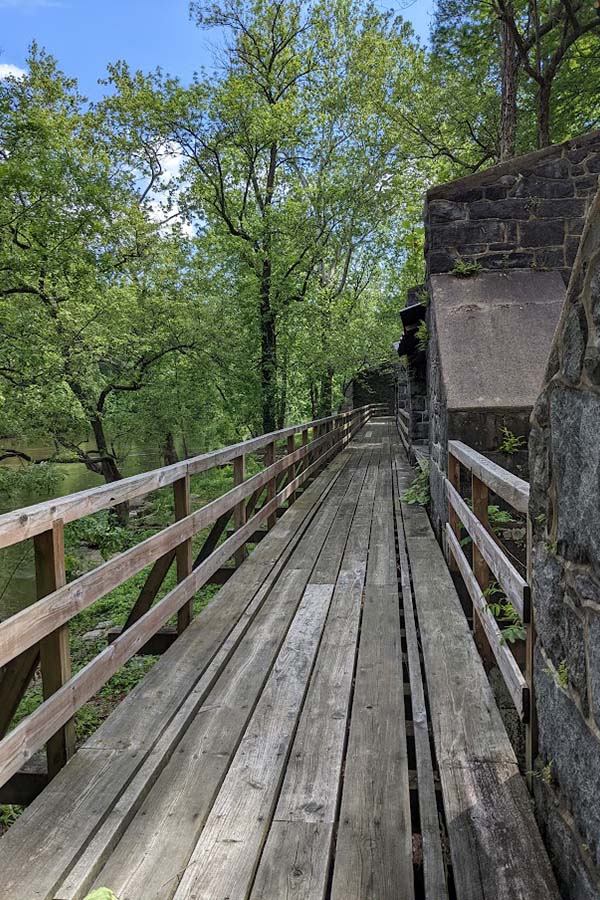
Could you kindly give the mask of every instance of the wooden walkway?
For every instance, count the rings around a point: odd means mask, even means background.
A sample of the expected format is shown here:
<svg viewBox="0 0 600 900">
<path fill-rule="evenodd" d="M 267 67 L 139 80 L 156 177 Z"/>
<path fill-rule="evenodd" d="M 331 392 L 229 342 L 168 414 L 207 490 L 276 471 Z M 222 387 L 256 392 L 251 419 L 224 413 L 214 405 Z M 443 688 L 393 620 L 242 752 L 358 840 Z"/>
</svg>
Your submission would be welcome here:
<svg viewBox="0 0 600 900">
<path fill-rule="evenodd" d="M 0 840 L 0 895 L 3 900 L 76 900 L 96 886 L 109 886 L 120 900 L 243 900 L 415 900 L 480 900 L 554 900 L 558 894 L 532 814 L 529 799 L 451 579 L 424 512 L 399 501 L 412 476 L 392 419 L 373 419 L 308 488 L 143 680 Z"/>
</svg>

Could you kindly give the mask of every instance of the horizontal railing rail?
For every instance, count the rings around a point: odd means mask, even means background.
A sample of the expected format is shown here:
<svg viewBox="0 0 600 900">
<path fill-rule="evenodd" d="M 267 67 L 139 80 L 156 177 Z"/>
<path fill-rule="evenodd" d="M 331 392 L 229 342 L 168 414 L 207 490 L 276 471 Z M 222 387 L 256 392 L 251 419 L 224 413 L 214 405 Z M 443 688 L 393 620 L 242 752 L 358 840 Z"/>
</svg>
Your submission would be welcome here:
<svg viewBox="0 0 600 900">
<path fill-rule="evenodd" d="M 49 776 L 53 776 L 74 752 L 73 717 L 131 657 L 143 648 L 175 614 L 178 619 L 177 633 L 181 633 L 192 619 L 194 595 L 232 558 L 240 565 L 262 522 L 271 528 L 283 503 L 292 503 L 299 488 L 351 440 L 364 423 L 382 407 L 377 403 L 325 418 L 293 426 L 118 482 L 8 513 L 0 517 L 0 548 L 34 538 L 37 601 L 0 623 L 0 762 L 0 786 L 17 773 L 32 755 L 46 745 Z M 175 522 L 67 584 L 65 573 L 64 525 L 74 521 L 173 484 Z M 71 675 L 68 623 L 82 611 L 151 565 L 150 572 L 122 630 L 113 636 L 114 640 L 75 675 Z M 196 511 L 191 510 L 190 476 L 232 463 L 234 487 Z M 44 701 L 12 730 L 8 731 L 21 698 L 40 662 Z M 264 449 L 264 470 L 245 478 L 246 457 Z M 173 560 L 177 567 L 177 585 L 156 601 Z M 192 539 L 208 526 L 213 526 L 194 562 L 192 555 Z M 284 455 L 277 458 L 276 443 L 286 440 Z M 234 533 L 226 532 L 232 518 Z M 296 436 L 301 434 L 301 444 L 297 447 Z"/>
<path fill-rule="evenodd" d="M 534 631 L 532 616 L 530 584 L 530 525 L 528 517 L 529 486 L 527 482 L 504 469 L 460 441 L 450 440 L 448 448 L 448 476 L 445 481 L 448 504 L 448 521 L 446 525 L 446 547 L 449 568 L 461 576 L 473 605 L 473 629 L 481 650 L 490 650 L 521 719 L 526 725 L 526 751 L 528 772 L 532 770 L 535 750 L 535 724 L 532 675 Z M 524 566 L 526 578 L 519 572 L 490 525 L 488 512 L 492 494 L 501 499 L 514 511 L 526 517 L 527 548 Z M 510 643 L 505 640 L 502 629 L 490 608 L 496 595 L 490 595 L 491 590 L 500 591 L 520 617 L 525 637 Z M 470 506 L 461 495 L 461 466 L 470 473 L 471 491 Z M 472 562 L 468 560 L 463 545 L 463 532 L 472 545 Z"/>
</svg>

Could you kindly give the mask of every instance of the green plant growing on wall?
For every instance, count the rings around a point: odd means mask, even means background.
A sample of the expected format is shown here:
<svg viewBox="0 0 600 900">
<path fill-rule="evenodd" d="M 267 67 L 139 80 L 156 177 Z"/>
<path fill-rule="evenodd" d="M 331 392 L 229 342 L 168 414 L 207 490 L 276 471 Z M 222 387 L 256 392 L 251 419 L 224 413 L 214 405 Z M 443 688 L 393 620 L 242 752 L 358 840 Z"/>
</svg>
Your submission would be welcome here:
<svg viewBox="0 0 600 900">
<path fill-rule="evenodd" d="M 508 455 L 513 455 L 524 448 L 526 442 L 524 437 L 516 435 L 505 426 L 502 426 L 500 430 L 503 436 L 502 442 L 499 447 L 499 451 Z"/>
<path fill-rule="evenodd" d="M 419 465 L 419 470 L 415 478 L 411 484 L 402 495 L 402 499 L 410 505 L 417 505 L 426 506 L 430 501 L 429 478 L 429 466 L 428 462 L 421 462 Z"/>
<path fill-rule="evenodd" d="M 481 270 L 480 264 L 476 262 L 467 262 L 463 260 L 458 260 L 451 271 L 451 274 L 459 278 L 469 278 L 478 274 Z"/>
<path fill-rule="evenodd" d="M 525 639 L 526 631 L 522 621 L 517 611 L 511 602 L 507 599 L 505 594 L 497 582 L 492 582 L 484 589 L 483 594 L 487 602 L 487 610 L 491 613 L 502 628 L 502 636 L 501 640 L 502 644 L 511 643 Z"/>
<path fill-rule="evenodd" d="M 567 688 L 569 681 L 569 676 L 568 667 L 566 659 L 563 659 L 559 664 L 557 672 L 557 676 L 558 684 L 563 688 Z"/>
<path fill-rule="evenodd" d="M 429 337 L 427 322 L 424 320 L 422 320 L 416 330 L 417 346 L 419 351 L 425 351 L 427 348 Z"/>
</svg>

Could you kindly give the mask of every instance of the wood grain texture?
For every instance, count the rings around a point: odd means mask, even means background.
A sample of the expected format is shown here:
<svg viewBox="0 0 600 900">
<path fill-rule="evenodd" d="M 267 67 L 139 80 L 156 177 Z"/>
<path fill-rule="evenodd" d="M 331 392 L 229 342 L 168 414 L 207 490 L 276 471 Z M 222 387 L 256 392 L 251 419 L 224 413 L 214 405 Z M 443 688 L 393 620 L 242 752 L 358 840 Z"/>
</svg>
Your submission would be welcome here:
<svg viewBox="0 0 600 900">
<path fill-rule="evenodd" d="M 487 607 L 487 602 L 462 550 L 447 523 L 447 539 L 472 601 L 474 612 L 480 623 L 512 699 L 521 718 L 525 719 L 529 706 L 529 690 L 525 679 L 508 645 L 502 641 L 502 633 L 494 617 Z"/>
<path fill-rule="evenodd" d="M 500 585 L 514 606 L 523 621 L 527 621 L 529 610 L 530 591 L 529 586 L 512 564 L 492 537 L 469 508 L 458 492 L 447 480 L 446 487 L 449 501 L 452 507 L 464 525 L 468 533 Z"/>
<path fill-rule="evenodd" d="M 20 542 L 51 528 L 54 521 L 60 519 L 66 524 L 83 517 L 144 495 L 169 485 L 188 474 L 193 475 L 228 463 L 242 453 L 251 453 L 263 448 L 275 440 L 280 440 L 310 427 L 325 423 L 334 417 L 290 426 L 279 431 L 259 436 L 250 440 L 194 457 L 172 465 L 123 479 L 119 481 L 9 512 L 0 516 L 0 548 Z M 345 422 L 355 421 L 357 412 L 369 416 L 373 407 L 369 405 L 360 411 L 354 410 L 342 414 Z"/>
<path fill-rule="evenodd" d="M 414 897 L 407 750 L 405 728 L 398 594 L 392 587 L 366 586 L 351 724 L 347 751 L 331 893 L 332 900 L 398 900 Z"/>
<path fill-rule="evenodd" d="M 394 493 L 405 631 L 411 696 L 412 719 L 418 782 L 419 819 L 422 847 L 425 900 L 445 900 L 448 896 L 446 869 L 442 847 L 440 820 L 437 804 L 432 755 L 430 746 L 429 725 L 421 666 L 416 617 L 400 498 L 407 485 L 407 479 L 402 487 L 397 483 L 397 470 Z M 406 460 L 396 456 L 395 463 L 406 464 Z"/>
<path fill-rule="evenodd" d="M 317 585 L 308 587 L 270 676 L 209 816 L 175 896 L 176 900 L 237 900 L 246 897 L 251 885 L 258 857 L 272 813 L 282 772 L 284 768 L 332 594 L 331 586 Z"/>
<path fill-rule="evenodd" d="M 501 497 L 518 511 L 526 514 L 528 510 L 529 498 L 529 484 L 496 464 L 461 441 L 451 440 L 449 444 L 449 452 L 453 456 L 490 488 L 492 492 Z"/>
<path fill-rule="evenodd" d="M 524 782 L 520 775 L 513 750 L 508 739 L 452 581 L 424 510 L 403 503 L 402 507 L 429 691 L 429 701 L 457 895 L 462 900 L 558 899 L 559 895 L 546 852 L 537 828 Z"/>
<path fill-rule="evenodd" d="M 295 527 L 279 523 L 262 544 L 277 539 L 281 527 L 290 537 L 276 564 L 260 562 L 259 549 L 236 572 L 169 651 L 128 696 L 11 829 L 0 843 L 0 883 L 9 885 L 13 900 L 54 899 L 54 891 L 73 867 L 73 893 L 64 893 L 69 897 L 83 897 L 104 855 L 117 841 L 123 822 L 132 815 L 164 764 L 164 748 L 170 746 L 172 722 L 176 730 L 175 717 L 181 709 L 180 723 L 185 722 L 187 697 L 192 705 L 199 699 L 191 694 L 202 690 L 201 678 L 213 661 L 219 667 L 218 651 L 229 652 L 234 645 L 236 621 L 251 615 L 252 603 L 259 609 L 285 565 L 291 551 L 310 524 L 321 501 L 328 496 L 349 460 L 347 454 L 335 458 L 327 473 L 314 481 L 286 517 Z M 76 864 L 86 846 L 87 850 L 78 869 Z"/>
</svg>

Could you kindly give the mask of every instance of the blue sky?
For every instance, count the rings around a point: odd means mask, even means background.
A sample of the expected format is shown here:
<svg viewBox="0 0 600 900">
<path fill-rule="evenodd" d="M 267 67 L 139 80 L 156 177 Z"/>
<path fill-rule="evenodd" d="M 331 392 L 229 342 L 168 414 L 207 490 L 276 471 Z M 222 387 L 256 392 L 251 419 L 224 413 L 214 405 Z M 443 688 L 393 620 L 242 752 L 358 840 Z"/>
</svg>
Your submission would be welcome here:
<svg viewBox="0 0 600 900">
<path fill-rule="evenodd" d="M 0 75 L 9 66 L 23 67 L 28 46 L 34 39 L 56 57 L 65 72 L 78 78 L 82 91 L 94 99 L 102 91 L 97 82 L 105 73 L 107 63 L 125 58 L 134 69 L 150 70 L 159 65 L 166 71 L 188 80 L 201 65 L 210 66 L 213 48 L 218 41 L 218 34 L 202 33 L 188 20 L 188 0 L 0 0 Z M 380 7 L 397 10 L 412 22 L 417 32 L 423 39 L 427 38 L 434 0 L 380 0 Z"/>
</svg>

